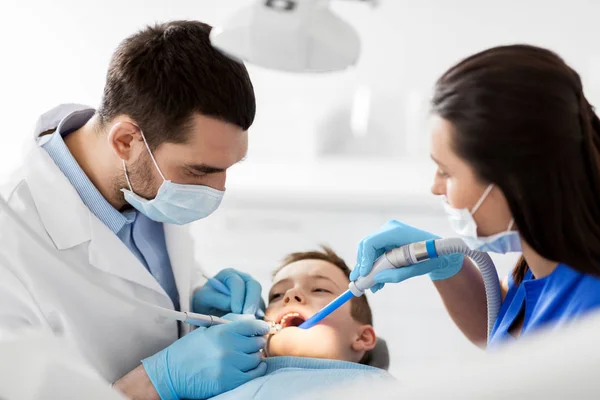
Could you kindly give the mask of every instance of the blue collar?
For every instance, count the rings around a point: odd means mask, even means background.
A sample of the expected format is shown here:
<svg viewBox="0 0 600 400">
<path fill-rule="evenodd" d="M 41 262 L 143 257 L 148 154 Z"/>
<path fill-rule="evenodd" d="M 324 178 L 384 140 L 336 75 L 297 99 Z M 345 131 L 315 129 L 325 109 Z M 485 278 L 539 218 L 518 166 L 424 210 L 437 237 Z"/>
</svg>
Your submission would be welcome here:
<svg viewBox="0 0 600 400">
<path fill-rule="evenodd" d="M 535 278 L 530 268 L 524 277 L 523 283 L 528 290 L 541 288 L 557 284 L 561 287 L 566 287 L 565 282 L 570 282 L 580 277 L 581 273 L 562 263 L 558 263 L 557 267 L 552 272 L 546 276 L 541 278 Z"/>
</svg>

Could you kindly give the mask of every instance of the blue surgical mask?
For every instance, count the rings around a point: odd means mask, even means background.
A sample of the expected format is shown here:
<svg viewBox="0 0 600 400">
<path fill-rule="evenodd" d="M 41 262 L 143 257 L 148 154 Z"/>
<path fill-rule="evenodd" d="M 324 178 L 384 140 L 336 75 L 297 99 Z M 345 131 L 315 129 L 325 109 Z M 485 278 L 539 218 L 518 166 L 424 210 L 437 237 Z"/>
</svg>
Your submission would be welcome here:
<svg viewBox="0 0 600 400">
<path fill-rule="evenodd" d="M 187 224 L 206 217 L 213 213 L 219 207 L 225 192 L 207 186 L 197 185 L 186 185 L 174 183 L 165 178 L 154 157 L 143 134 L 140 130 L 143 139 L 151 158 L 163 181 L 154 199 L 148 200 L 134 193 L 128 174 L 124 159 L 123 166 L 129 189 L 121 189 L 127 202 L 136 209 L 154 221 L 179 225 Z"/>
<path fill-rule="evenodd" d="M 522 252 L 520 236 L 518 231 L 513 231 L 514 219 L 511 220 L 506 231 L 486 237 L 479 237 L 477 234 L 477 225 L 473 217 L 474 214 L 495 186 L 491 183 L 471 211 L 467 209 L 458 209 L 454 208 L 444 199 L 443 205 L 452 228 L 471 250 L 475 250 L 485 252 L 491 252 L 503 254 L 511 252 Z"/>
</svg>

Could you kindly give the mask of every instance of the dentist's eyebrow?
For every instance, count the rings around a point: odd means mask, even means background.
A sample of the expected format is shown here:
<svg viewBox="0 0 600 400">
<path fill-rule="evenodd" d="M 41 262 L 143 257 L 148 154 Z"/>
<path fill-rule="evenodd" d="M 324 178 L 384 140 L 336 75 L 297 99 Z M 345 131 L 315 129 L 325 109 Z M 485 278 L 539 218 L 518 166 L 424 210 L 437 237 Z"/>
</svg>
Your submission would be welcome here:
<svg viewBox="0 0 600 400">
<path fill-rule="evenodd" d="M 206 174 L 211 174 L 220 173 L 225 171 L 225 169 L 207 165 L 208 164 L 189 164 L 185 167 L 196 172 Z"/>
<path fill-rule="evenodd" d="M 226 170 L 225 168 L 221 168 L 212 166 L 202 163 L 200 164 L 186 164 L 185 167 L 190 170 L 203 174 L 212 174 L 225 172 Z M 247 157 L 247 153 L 238 163 L 240 163 L 246 160 L 248 156 Z"/>
</svg>

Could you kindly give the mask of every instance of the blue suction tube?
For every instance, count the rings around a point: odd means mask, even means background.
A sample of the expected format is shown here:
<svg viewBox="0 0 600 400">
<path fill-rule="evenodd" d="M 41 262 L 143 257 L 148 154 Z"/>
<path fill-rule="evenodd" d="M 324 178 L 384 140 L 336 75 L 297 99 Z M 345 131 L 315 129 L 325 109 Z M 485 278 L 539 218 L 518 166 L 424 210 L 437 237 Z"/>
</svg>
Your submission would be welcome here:
<svg viewBox="0 0 600 400">
<path fill-rule="evenodd" d="M 299 328 L 303 329 L 307 329 L 311 328 L 320 322 L 344 304 L 355 296 L 353 292 L 349 289 L 342 294 L 327 305 L 326 306 L 300 325 L 299 324 Z"/>
<path fill-rule="evenodd" d="M 472 259 L 480 269 L 484 282 L 487 300 L 488 322 L 488 341 L 501 305 L 501 294 L 499 278 L 494 264 L 490 256 L 486 253 L 471 250 L 460 238 L 449 238 L 413 243 L 389 251 L 376 260 L 371 271 L 367 276 L 359 278 L 349 284 L 349 289 L 299 326 L 299 328 L 308 329 L 316 325 L 354 296 L 358 297 L 375 284 L 374 276 L 381 271 L 392 268 L 397 268 L 412 265 L 438 256 L 461 253 Z"/>
</svg>

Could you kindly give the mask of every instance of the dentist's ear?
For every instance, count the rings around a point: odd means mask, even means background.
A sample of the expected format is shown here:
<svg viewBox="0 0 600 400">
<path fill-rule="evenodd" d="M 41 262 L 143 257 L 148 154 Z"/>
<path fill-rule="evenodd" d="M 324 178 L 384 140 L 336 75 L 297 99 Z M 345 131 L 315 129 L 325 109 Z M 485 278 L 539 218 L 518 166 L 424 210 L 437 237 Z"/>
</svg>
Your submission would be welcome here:
<svg viewBox="0 0 600 400">
<path fill-rule="evenodd" d="M 141 135 L 138 127 L 133 123 L 126 121 L 118 121 L 113 124 L 108 133 L 107 138 L 110 146 L 119 159 L 127 161 L 134 156 L 133 151 L 133 145 L 136 141 L 141 140 Z"/>
<path fill-rule="evenodd" d="M 377 338 L 374 330 L 371 325 L 364 325 L 359 328 L 356 338 L 352 344 L 352 349 L 357 352 L 364 352 L 372 350 L 375 346 L 377 342 Z"/>
</svg>

